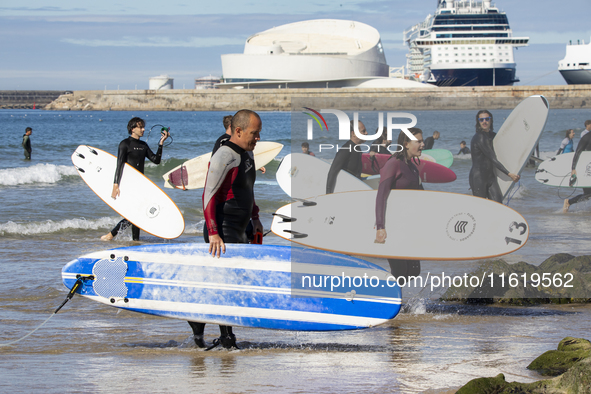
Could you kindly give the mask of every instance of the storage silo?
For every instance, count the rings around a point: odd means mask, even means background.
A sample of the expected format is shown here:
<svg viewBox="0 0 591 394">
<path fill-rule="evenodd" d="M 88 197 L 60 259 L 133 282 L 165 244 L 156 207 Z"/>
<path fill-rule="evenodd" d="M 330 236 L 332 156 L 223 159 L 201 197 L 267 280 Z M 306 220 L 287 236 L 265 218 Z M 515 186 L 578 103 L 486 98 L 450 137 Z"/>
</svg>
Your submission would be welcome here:
<svg viewBox="0 0 591 394">
<path fill-rule="evenodd" d="M 149 89 L 152 90 L 168 90 L 173 89 L 173 78 L 171 78 L 167 75 L 161 75 L 159 76 L 150 78 L 149 81 Z"/>
</svg>

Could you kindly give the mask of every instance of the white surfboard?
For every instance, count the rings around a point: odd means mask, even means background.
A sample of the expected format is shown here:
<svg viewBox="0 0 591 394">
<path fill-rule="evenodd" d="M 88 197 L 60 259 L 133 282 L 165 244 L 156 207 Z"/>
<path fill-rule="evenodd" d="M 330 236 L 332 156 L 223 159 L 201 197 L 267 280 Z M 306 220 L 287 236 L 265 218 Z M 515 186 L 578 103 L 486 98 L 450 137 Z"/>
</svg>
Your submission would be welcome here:
<svg viewBox="0 0 591 394">
<path fill-rule="evenodd" d="M 165 188 L 177 188 L 186 190 L 204 188 L 207 174 L 208 164 L 211 158 L 211 152 L 205 154 L 189 160 L 169 171 L 163 175 Z M 256 170 L 259 169 L 267 164 L 277 156 L 284 146 L 279 143 L 268 141 L 258 141 L 253 152 Z"/>
<path fill-rule="evenodd" d="M 326 194 L 326 184 L 331 164 L 321 159 L 302 153 L 293 153 L 285 156 L 278 168 L 276 176 L 279 185 L 286 194 L 293 198 L 307 198 L 316 196 Z M 337 177 L 335 192 L 353 191 L 360 190 L 371 190 L 371 186 L 347 172 L 342 170 Z"/>
<path fill-rule="evenodd" d="M 575 153 L 573 152 L 559 155 L 549 158 L 541 163 L 536 171 L 535 178 L 538 182 L 551 186 L 580 188 L 591 187 L 591 152 L 586 151 L 581 153 L 575 169 L 577 174 L 573 185 L 569 186 L 571 174 L 572 163 Z"/>
<path fill-rule="evenodd" d="M 125 165 L 120 183 L 120 195 L 116 200 L 111 197 L 113 182 L 117 164 L 117 158 L 109 153 L 99 149 L 85 145 L 80 145 L 72 155 L 72 161 L 79 174 L 94 193 L 119 214 L 144 231 L 158 237 L 166 239 L 173 239 L 178 237 L 183 233 L 185 225 L 183 217 L 179 209 L 169 196 L 148 178 L 127 163 Z"/>
<path fill-rule="evenodd" d="M 393 190 L 388 198 L 385 225 L 387 236 L 385 244 L 375 243 L 375 204 L 377 191 L 366 191 L 338 193 L 292 203 L 280 208 L 275 214 L 271 228 L 276 235 L 305 246 L 346 254 L 385 258 L 424 260 L 468 260 L 495 257 L 516 251 L 526 243 L 529 235 L 529 227 L 525 219 L 516 211 L 494 201 L 467 195 L 443 192 L 408 190 Z"/>
<path fill-rule="evenodd" d="M 507 169 L 511 173 L 519 175 L 527 163 L 538 142 L 546 123 L 549 110 L 549 104 L 545 97 L 540 95 L 535 95 L 527 98 L 520 103 L 511 113 L 505 121 L 493 141 L 493 145 L 497 158 Z M 504 198 L 508 195 L 514 184 L 510 177 L 495 168 L 499 185 Z"/>
</svg>

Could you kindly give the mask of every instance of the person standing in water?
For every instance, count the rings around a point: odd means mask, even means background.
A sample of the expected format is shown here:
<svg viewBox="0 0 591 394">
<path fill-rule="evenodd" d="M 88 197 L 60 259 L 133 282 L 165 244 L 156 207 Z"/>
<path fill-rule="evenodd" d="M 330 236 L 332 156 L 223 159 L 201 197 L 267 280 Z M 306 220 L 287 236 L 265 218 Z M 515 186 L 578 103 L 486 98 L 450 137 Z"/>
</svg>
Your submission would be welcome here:
<svg viewBox="0 0 591 394">
<path fill-rule="evenodd" d="M 474 196 L 485 198 L 502 203 L 503 195 L 499 186 L 494 169 L 496 168 L 510 177 L 515 183 L 519 180 L 521 176 L 509 172 L 497 159 L 493 144 L 493 140 L 496 135 L 493 130 L 493 116 L 488 110 L 480 110 L 476 116 L 476 132 L 471 141 L 471 152 L 472 166 L 469 176 L 469 181 L 470 187 Z"/>
<path fill-rule="evenodd" d="M 146 157 L 155 164 L 159 164 L 161 160 L 163 144 L 165 140 L 170 136 L 168 130 L 163 130 L 156 155 L 153 153 L 146 142 L 140 140 L 144 133 L 145 129 L 145 121 L 138 117 L 134 117 L 129 121 L 127 126 L 129 137 L 120 142 L 118 150 L 117 163 L 111 197 L 115 199 L 120 196 L 120 191 L 119 187 L 123 173 L 125 162 L 144 174 L 144 164 Z M 106 241 L 110 241 L 117 235 L 120 230 L 124 230 L 131 224 L 128 220 L 124 218 L 107 234 L 102 236 L 101 240 Z M 132 238 L 135 242 L 139 240 L 140 229 L 132 224 Z"/>
<path fill-rule="evenodd" d="M 571 129 L 566 131 L 565 137 L 561 143 L 560 147 L 556 154 L 557 155 L 561 154 L 562 153 L 569 153 L 574 151 L 574 147 L 573 149 L 574 144 L 573 139 L 575 135 L 575 133 L 573 129 Z"/>
<path fill-rule="evenodd" d="M 577 174 L 576 167 L 578 163 L 581 153 L 585 151 L 591 151 L 591 133 L 586 133 L 583 138 L 579 141 L 572 162 L 571 182 L 574 184 L 574 181 L 576 181 Z M 569 199 L 565 199 L 563 205 L 563 212 L 566 213 L 568 212 L 570 206 L 576 203 L 588 200 L 591 196 L 591 188 L 583 188 L 583 194 L 581 194 Z"/>
<path fill-rule="evenodd" d="M 31 160 L 31 151 L 32 153 L 31 142 L 30 137 L 32 133 L 32 129 L 31 127 L 27 127 L 23 136 L 22 145 L 24 152 L 25 160 Z"/>
<path fill-rule="evenodd" d="M 380 171 L 380 181 L 375 205 L 376 225 L 376 236 L 375 243 L 385 243 L 387 236 L 385 226 L 387 202 L 391 189 L 398 189 L 424 190 L 421 181 L 418 169 L 414 161 L 420 157 L 424 146 L 423 138 L 421 129 L 413 127 L 408 129 L 417 140 L 412 140 L 406 133 L 401 131 L 398 137 L 398 145 L 403 149 L 390 157 Z M 391 272 L 394 277 L 404 276 L 406 277 L 420 275 L 420 261 L 416 260 L 410 260 L 388 259 L 390 266 Z"/>
</svg>

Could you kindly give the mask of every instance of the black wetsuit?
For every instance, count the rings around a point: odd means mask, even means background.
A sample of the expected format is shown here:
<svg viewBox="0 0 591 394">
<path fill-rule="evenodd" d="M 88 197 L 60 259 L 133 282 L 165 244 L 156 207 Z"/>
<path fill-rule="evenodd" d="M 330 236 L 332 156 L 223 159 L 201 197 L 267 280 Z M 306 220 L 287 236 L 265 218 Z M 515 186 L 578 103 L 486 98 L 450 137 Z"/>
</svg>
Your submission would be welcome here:
<svg viewBox="0 0 591 394">
<path fill-rule="evenodd" d="M 30 160 L 31 158 L 31 154 L 32 150 L 31 145 L 30 136 L 29 136 L 25 134 L 23 136 L 22 146 L 24 149 L 24 155 L 26 160 Z"/>
<path fill-rule="evenodd" d="M 470 149 L 466 146 L 462 148 L 461 148 L 459 152 L 458 151 L 458 155 L 461 154 L 470 154 Z"/>
<path fill-rule="evenodd" d="M 362 152 L 358 152 L 354 149 L 356 145 L 354 144 L 352 140 L 349 140 L 339 149 L 332 163 L 327 177 L 326 194 L 330 194 L 334 192 L 336 185 L 337 177 L 340 171 L 344 170 L 358 178 L 361 178 L 362 168 Z"/>
<path fill-rule="evenodd" d="M 502 203 L 503 195 L 500 189 L 494 169 L 496 168 L 507 175 L 510 172 L 497 160 L 493 145 L 493 140 L 496 135 L 494 132 L 477 131 L 471 141 L 471 150 L 472 166 L 469 176 L 469 181 L 470 187 L 474 196 L 486 198 Z"/>
<path fill-rule="evenodd" d="M 429 150 L 433 148 L 435 140 L 434 137 L 430 136 L 432 137 L 427 137 L 424 141 L 425 147 L 424 145 L 424 150 Z"/>
<path fill-rule="evenodd" d="M 114 184 L 120 184 L 123 173 L 125 163 L 127 163 L 135 168 L 143 174 L 144 170 L 145 159 L 147 158 L 155 164 L 160 164 L 162 153 L 162 145 L 159 145 L 156 155 L 153 153 L 146 142 L 134 138 L 130 136 L 119 144 L 117 160 L 117 166 L 114 178 Z M 127 219 L 123 219 L 111 230 L 111 234 L 114 238 L 120 230 L 124 230 L 131 224 Z M 139 240 L 139 228 L 132 224 L 132 237 L 134 241 Z"/>
<path fill-rule="evenodd" d="M 572 170 L 576 169 L 581 153 L 585 151 L 591 151 L 591 133 L 587 133 L 581 139 L 578 144 L 573 158 L 572 165 Z M 569 205 L 575 204 L 575 203 L 587 200 L 587 199 L 591 198 L 591 188 L 583 188 L 583 194 L 578 195 L 570 199 L 569 200 Z"/>
</svg>

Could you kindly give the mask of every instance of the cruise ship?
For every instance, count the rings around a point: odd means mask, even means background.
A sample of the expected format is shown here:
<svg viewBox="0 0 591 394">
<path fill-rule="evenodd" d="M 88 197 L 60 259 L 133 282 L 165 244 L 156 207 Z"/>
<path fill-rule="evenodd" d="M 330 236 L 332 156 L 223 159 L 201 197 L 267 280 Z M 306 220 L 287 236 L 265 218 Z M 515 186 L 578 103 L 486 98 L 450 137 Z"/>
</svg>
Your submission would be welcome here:
<svg viewBox="0 0 591 394">
<path fill-rule="evenodd" d="M 559 62 L 558 70 L 565 80 L 567 84 L 591 84 L 591 42 L 588 44 L 578 41 L 575 45 L 571 42 L 566 46 L 566 57 Z"/>
<path fill-rule="evenodd" d="M 417 80 L 441 86 L 493 86 L 512 85 L 520 79 L 516 78 L 516 64 L 514 58 L 514 48 L 528 46 L 529 37 L 513 37 L 506 13 L 500 11 L 489 1 L 457 0 L 438 0 L 435 15 L 428 15 L 424 21 L 413 26 L 404 31 L 404 41 L 409 47 L 407 58 L 407 70 Z"/>
</svg>

